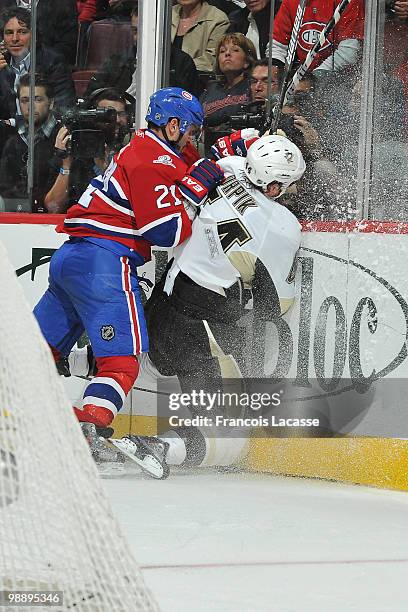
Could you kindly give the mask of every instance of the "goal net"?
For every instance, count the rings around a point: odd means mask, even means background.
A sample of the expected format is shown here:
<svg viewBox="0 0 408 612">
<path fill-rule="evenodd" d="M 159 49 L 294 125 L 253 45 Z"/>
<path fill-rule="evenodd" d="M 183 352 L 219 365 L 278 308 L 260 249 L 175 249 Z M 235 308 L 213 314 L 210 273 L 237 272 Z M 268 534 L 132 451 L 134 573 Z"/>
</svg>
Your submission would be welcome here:
<svg viewBox="0 0 408 612">
<path fill-rule="evenodd" d="M 4 247 L 0 244 L 0 539 L 0 591 L 13 591 L 18 593 L 2 594 L 0 603 L 10 610 L 72 610 L 80 612 L 133 612 L 158 610 L 116 521 L 85 440 L 65 393 L 48 348 L 41 334 L 10 264 Z M 59 592 L 46 596 L 39 594 L 44 591 Z"/>
</svg>

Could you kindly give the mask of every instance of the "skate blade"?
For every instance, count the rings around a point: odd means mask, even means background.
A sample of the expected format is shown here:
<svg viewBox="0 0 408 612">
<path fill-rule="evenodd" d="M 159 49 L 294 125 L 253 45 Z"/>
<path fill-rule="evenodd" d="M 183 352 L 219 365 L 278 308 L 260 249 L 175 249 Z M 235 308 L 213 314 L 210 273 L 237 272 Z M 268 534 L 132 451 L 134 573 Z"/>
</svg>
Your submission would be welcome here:
<svg viewBox="0 0 408 612">
<path fill-rule="evenodd" d="M 100 476 L 108 478 L 120 476 L 127 475 L 127 471 L 125 467 L 124 463 L 112 462 L 104 462 L 102 463 L 96 463 L 97 470 Z"/>
<path fill-rule="evenodd" d="M 125 455 L 134 462 L 140 466 L 143 471 L 147 473 L 151 476 L 156 479 L 164 479 L 168 477 L 169 473 L 169 469 L 167 465 L 162 466 L 157 459 L 151 455 L 147 455 L 142 459 L 138 458 L 133 454 L 127 451 L 124 445 L 122 445 L 120 440 L 118 439 L 109 438 L 109 442 L 117 448 Z"/>
</svg>

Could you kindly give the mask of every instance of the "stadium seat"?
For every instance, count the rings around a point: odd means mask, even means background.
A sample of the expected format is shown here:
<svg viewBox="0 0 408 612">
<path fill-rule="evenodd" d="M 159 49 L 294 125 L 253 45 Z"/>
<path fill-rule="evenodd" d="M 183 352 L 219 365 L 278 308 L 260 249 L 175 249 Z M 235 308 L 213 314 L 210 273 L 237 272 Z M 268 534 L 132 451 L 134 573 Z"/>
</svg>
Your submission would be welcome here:
<svg viewBox="0 0 408 612">
<path fill-rule="evenodd" d="M 115 22 L 110 20 L 100 20 L 92 23 L 89 29 L 89 37 L 85 61 L 83 68 L 86 70 L 90 70 L 94 71 L 100 68 L 104 61 L 110 56 L 114 54 L 118 54 L 129 55 L 129 51 L 132 47 L 133 43 L 130 23 Z"/>
<path fill-rule="evenodd" d="M 72 72 L 72 77 L 74 82 L 75 90 L 77 98 L 83 98 L 88 85 L 90 79 L 95 71 L 93 70 L 81 70 Z"/>
</svg>

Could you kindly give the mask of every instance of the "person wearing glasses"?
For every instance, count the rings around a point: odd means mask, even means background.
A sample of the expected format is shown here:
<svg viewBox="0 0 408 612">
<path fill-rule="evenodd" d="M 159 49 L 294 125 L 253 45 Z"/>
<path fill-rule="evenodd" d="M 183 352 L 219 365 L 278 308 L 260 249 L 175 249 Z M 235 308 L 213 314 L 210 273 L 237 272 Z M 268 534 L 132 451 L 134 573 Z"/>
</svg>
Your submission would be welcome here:
<svg viewBox="0 0 408 612">
<path fill-rule="evenodd" d="M 101 93 L 92 99 L 92 106 L 98 109 L 112 109 L 116 111 L 116 121 L 114 139 L 110 146 L 105 145 L 105 154 L 103 158 L 75 159 L 69 152 L 69 145 L 71 136 L 67 127 L 63 125 L 58 132 L 55 142 L 55 159 L 53 165 L 58 166 L 60 171 L 53 185 L 46 195 L 44 202 L 48 213 L 63 213 L 78 199 L 93 177 L 104 172 L 108 166 L 113 156 L 125 143 L 130 131 L 129 118 L 127 110 L 127 102 L 123 94 L 112 88 L 101 89 Z"/>
</svg>

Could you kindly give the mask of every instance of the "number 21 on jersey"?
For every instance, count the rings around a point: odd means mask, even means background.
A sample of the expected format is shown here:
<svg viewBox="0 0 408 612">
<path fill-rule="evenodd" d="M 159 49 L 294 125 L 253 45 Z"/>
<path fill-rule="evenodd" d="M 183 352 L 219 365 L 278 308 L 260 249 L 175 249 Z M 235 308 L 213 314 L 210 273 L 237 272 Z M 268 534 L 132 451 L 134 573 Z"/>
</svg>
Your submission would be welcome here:
<svg viewBox="0 0 408 612">
<path fill-rule="evenodd" d="M 167 186 L 163 184 L 156 186 L 154 190 L 158 195 L 156 202 L 158 209 L 169 207 L 173 205 L 177 206 L 181 204 L 181 200 L 177 197 L 176 192 L 176 185 Z"/>
</svg>

